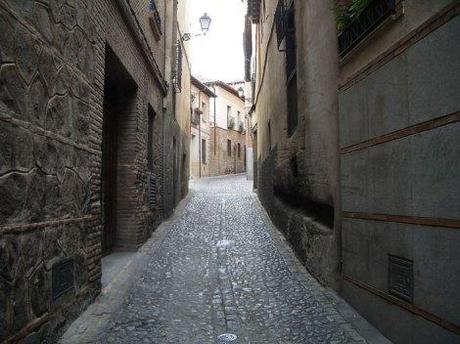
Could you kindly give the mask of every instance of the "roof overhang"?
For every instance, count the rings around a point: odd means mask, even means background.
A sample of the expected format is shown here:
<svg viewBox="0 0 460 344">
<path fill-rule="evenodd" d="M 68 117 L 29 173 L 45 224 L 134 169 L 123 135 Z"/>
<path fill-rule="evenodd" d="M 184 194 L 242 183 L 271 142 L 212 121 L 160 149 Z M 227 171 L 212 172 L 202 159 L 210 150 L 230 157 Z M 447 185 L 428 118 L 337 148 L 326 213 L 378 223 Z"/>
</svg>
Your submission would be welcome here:
<svg viewBox="0 0 460 344">
<path fill-rule="evenodd" d="M 213 98 L 217 97 L 217 95 L 209 89 L 206 85 L 196 78 L 192 76 L 191 75 L 191 80 L 192 84 L 196 87 L 201 91 L 210 97 Z"/>
</svg>

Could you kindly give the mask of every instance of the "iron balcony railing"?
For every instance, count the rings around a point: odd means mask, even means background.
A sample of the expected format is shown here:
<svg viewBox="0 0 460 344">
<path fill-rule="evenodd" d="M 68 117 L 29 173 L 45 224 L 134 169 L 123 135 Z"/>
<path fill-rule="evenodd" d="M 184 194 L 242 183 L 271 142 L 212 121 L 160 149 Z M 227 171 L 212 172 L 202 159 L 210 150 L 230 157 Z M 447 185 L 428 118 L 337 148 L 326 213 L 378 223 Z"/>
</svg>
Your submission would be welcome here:
<svg viewBox="0 0 460 344">
<path fill-rule="evenodd" d="M 349 52 L 373 30 L 387 18 L 395 13 L 396 3 L 395 5 L 395 0 L 374 0 L 348 25 L 339 33 L 338 40 L 339 57 L 345 56 Z"/>
<path fill-rule="evenodd" d="M 162 29 L 161 31 L 162 24 L 160 15 L 157 7 L 155 3 L 155 0 L 150 0 L 149 2 L 149 6 L 148 6 L 151 16 L 150 18 L 151 26 L 157 39 L 162 35 Z"/>
</svg>

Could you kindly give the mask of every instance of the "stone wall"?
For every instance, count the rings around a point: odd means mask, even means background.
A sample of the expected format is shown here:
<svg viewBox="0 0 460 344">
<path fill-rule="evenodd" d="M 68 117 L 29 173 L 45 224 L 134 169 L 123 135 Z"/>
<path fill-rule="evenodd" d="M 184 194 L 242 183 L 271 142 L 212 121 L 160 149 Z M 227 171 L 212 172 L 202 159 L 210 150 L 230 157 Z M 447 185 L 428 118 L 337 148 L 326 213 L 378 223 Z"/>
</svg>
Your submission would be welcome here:
<svg viewBox="0 0 460 344">
<path fill-rule="evenodd" d="M 189 111 L 174 114 L 175 108 L 162 99 L 167 95 L 166 80 L 170 82 L 174 61 L 151 51 L 172 51 L 176 39 L 168 36 L 176 33 L 166 25 L 172 26 L 174 6 L 167 0 L 159 6 L 164 10 L 163 35 L 159 41 L 147 32 L 148 27 L 135 19 L 134 14 L 140 17 L 148 15 L 145 1 L 106 0 L 88 1 L 21 1 L 7 0 L 0 3 L 0 195 L 0 340 L 56 341 L 62 330 L 100 291 L 102 245 L 107 224 L 107 190 L 103 170 L 107 155 L 103 145 L 108 123 L 114 124 L 117 144 L 115 170 L 118 182 L 112 185 L 120 202 L 116 209 L 117 228 L 112 249 L 137 249 L 187 191 L 188 167 L 188 134 Z M 118 94 L 125 84 L 131 89 L 129 104 L 108 111 L 107 102 L 111 94 Z M 148 113 L 153 114 L 153 170 L 147 169 Z M 170 173 L 172 167 L 162 161 L 176 154 L 178 173 Z M 178 193 L 173 202 L 167 198 L 175 184 Z M 112 115 L 119 111 L 128 116 L 122 120 Z M 173 136 L 177 139 L 176 153 L 172 147 Z M 185 67 L 185 80 L 190 80 Z M 190 92 L 185 83 L 185 95 Z M 59 294 L 59 285 L 65 289 Z M 151 194 L 155 195 L 152 205 Z"/>
<path fill-rule="evenodd" d="M 458 2 L 441 1 L 433 2 L 403 1 L 404 15 L 392 18 L 366 42 L 366 48 L 349 54 L 342 63 L 340 72 L 342 83 L 339 90 L 342 203 L 343 217 L 343 295 L 385 335 L 396 343 L 454 343 L 460 341 L 460 304 L 452 300 L 460 300 L 460 293 L 457 286 L 460 282 L 460 254 L 458 248 L 460 241 L 460 135 L 459 112 L 460 70 L 458 66 L 460 55 L 459 41 L 460 23 Z M 396 296 L 391 286 L 393 261 L 395 256 L 406 264 L 402 294 L 411 296 Z M 373 55 L 377 51 L 381 52 L 380 56 Z"/>
<path fill-rule="evenodd" d="M 258 68 L 254 118 L 257 118 L 257 183 L 258 193 L 263 205 L 268 209 L 272 219 L 284 233 L 309 271 L 322 282 L 338 289 L 340 285 L 339 241 L 340 231 L 338 177 L 338 154 L 337 97 L 335 87 L 337 80 L 336 63 L 336 31 L 331 11 L 332 2 L 295 1 L 295 13 L 297 56 L 297 86 L 294 92 L 288 93 L 286 86 L 286 54 L 279 51 L 274 26 L 274 15 L 278 1 L 266 1 L 265 12 L 261 14 L 261 21 L 257 28 L 256 36 Z M 298 123 L 293 133 L 288 133 L 288 98 L 298 98 Z M 320 26 L 322 35 L 315 34 Z M 323 65 L 326 60 L 332 64 Z"/>
</svg>

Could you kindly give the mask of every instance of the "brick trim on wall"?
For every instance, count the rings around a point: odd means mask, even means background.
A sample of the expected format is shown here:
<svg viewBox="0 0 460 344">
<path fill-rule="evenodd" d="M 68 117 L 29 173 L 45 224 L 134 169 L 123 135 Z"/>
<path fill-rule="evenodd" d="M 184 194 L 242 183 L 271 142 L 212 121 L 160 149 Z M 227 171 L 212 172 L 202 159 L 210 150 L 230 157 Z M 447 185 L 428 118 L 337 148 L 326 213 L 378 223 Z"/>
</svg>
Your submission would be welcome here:
<svg viewBox="0 0 460 344">
<path fill-rule="evenodd" d="M 454 113 L 424 122 L 405 128 L 388 133 L 356 144 L 341 148 L 341 154 L 346 154 L 389 142 L 417 134 L 454 123 L 460 122 L 460 112 L 454 112 Z"/>
<path fill-rule="evenodd" d="M 441 327 L 447 330 L 456 334 L 460 334 L 460 326 L 426 311 L 412 304 L 403 301 L 383 291 L 364 282 L 355 279 L 349 276 L 345 275 L 343 277 L 344 281 L 352 284 L 392 304 L 400 307 Z"/>
</svg>

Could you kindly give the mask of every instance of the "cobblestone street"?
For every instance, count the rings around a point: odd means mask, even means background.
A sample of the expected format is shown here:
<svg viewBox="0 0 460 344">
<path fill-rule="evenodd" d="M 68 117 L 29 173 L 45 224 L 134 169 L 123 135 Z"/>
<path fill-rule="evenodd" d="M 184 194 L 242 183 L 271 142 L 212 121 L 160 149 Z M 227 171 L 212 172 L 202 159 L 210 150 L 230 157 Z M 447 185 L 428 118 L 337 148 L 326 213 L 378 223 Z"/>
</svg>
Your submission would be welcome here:
<svg viewBox="0 0 460 344">
<path fill-rule="evenodd" d="M 279 234 L 272 226 L 244 176 L 235 176 L 209 179 L 192 183 L 190 195 L 166 227 L 163 237 L 151 240 L 142 248 L 141 254 L 145 256 L 143 265 L 120 306 L 97 336 L 97 343 L 220 343 L 218 336 L 227 333 L 234 334 L 239 338 L 232 343 L 362 343 L 366 342 L 341 315 L 337 310 L 337 304 L 343 302 L 319 285 L 302 267 Z M 75 334 L 82 341 L 84 330 Z"/>
</svg>

